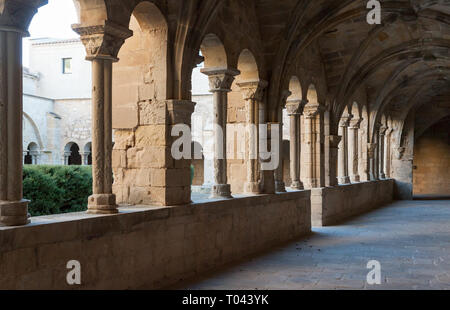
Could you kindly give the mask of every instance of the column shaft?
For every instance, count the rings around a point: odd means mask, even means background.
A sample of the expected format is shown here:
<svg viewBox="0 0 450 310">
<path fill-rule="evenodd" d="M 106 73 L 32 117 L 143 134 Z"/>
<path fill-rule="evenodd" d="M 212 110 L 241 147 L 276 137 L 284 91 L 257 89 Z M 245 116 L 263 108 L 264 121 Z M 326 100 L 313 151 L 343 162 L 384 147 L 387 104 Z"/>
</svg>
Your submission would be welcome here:
<svg viewBox="0 0 450 310">
<path fill-rule="evenodd" d="M 346 124 L 341 124 L 340 129 L 340 134 L 342 138 L 341 141 L 339 148 L 338 159 L 339 163 L 338 167 L 339 181 L 340 184 L 348 184 L 350 183 L 350 179 L 348 175 L 348 125 Z"/>
<path fill-rule="evenodd" d="M 22 139 L 22 116 L 23 112 L 22 75 L 22 42 L 23 32 L 19 30 L 10 29 L 6 30 L 0 30 L 0 226 L 9 226 L 24 225 L 29 222 L 27 214 L 28 202 L 23 199 L 22 184 L 23 154 Z"/>
<path fill-rule="evenodd" d="M 88 213 L 99 214 L 109 214 L 118 213 L 115 196 L 112 192 L 112 93 L 112 59 L 94 58 L 92 61 L 92 81 L 93 85 L 92 102 L 92 157 L 93 195 L 89 197 L 88 209 Z"/>
<path fill-rule="evenodd" d="M 300 174 L 299 176 L 300 168 L 300 155 L 299 151 L 301 150 L 299 147 L 300 136 L 299 135 L 300 131 L 299 130 L 300 126 L 299 122 L 300 122 L 300 114 L 289 114 L 290 122 L 290 167 L 291 183 L 292 181 L 291 188 L 294 189 L 303 189 L 303 185 L 300 181 Z"/>
</svg>

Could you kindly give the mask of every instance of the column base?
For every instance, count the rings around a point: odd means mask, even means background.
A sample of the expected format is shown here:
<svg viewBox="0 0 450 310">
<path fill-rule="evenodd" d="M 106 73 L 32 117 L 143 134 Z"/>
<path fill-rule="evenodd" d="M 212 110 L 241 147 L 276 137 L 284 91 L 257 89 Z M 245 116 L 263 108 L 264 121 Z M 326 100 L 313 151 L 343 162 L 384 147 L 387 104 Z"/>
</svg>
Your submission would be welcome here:
<svg viewBox="0 0 450 310">
<path fill-rule="evenodd" d="M 303 190 L 304 188 L 304 186 L 302 182 L 300 181 L 293 181 L 290 187 L 291 189 L 296 190 Z"/>
<path fill-rule="evenodd" d="M 88 198 L 88 209 L 86 212 L 89 214 L 117 214 L 118 212 L 118 207 L 116 203 L 116 196 L 113 194 L 94 194 Z"/>
<path fill-rule="evenodd" d="M 281 193 L 287 192 L 286 191 L 285 183 L 282 181 L 275 181 L 275 191 Z"/>
<path fill-rule="evenodd" d="M 386 179 L 386 176 L 383 172 L 380 176 L 380 179 Z"/>
<path fill-rule="evenodd" d="M 24 199 L 20 201 L 0 201 L 0 226 L 22 226 L 30 223 L 28 211 L 28 205 L 30 201 Z"/>
<path fill-rule="evenodd" d="M 344 177 L 340 177 L 338 178 L 339 182 L 339 184 L 350 184 L 350 182 L 351 184 L 350 177 L 346 176 Z"/>
<path fill-rule="evenodd" d="M 350 178 L 352 183 L 355 183 L 360 182 L 360 176 L 358 175 L 353 175 L 355 176 L 351 176 L 351 178 Z"/>
<path fill-rule="evenodd" d="M 256 195 L 261 193 L 261 184 L 258 182 L 246 182 L 244 185 L 244 192 L 247 194 L 252 194 Z"/>
<path fill-rule="evenodd" d="M 211 192 L 211 194 L 210 198 L 233 198 L 231 194 L 231 186 L 228 184 L 214 184 L 212 187 Z"/>
</svg>

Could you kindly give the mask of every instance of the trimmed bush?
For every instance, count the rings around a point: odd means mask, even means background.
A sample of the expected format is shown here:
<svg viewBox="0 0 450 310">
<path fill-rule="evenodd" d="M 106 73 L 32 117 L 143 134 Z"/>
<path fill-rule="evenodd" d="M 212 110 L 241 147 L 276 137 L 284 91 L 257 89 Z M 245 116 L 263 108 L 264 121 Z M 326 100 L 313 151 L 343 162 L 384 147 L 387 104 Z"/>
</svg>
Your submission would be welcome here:
<svg viewBox="0 0 450 310">
<path fill-rule="evenodd" d="M 29 211 L 32 216 L 45 215 L 71 212 L 84 211 L 87 207 L 87 199 L 92 193 L 92 174 L 91 167 L 87 166 L 57 166 L 35 165 L 26 165 L 24 168 L 24 198 L 31 200 L 29 207 Z"/>
</svg>

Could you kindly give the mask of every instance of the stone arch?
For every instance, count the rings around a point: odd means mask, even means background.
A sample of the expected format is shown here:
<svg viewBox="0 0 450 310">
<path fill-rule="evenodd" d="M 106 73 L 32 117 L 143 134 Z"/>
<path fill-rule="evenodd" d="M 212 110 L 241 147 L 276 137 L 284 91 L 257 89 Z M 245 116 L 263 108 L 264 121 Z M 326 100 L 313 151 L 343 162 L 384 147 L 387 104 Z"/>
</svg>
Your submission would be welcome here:
<svg viewBox="0 0 450 310">
<path fill-rule="evenodd" d="M 126 40 L 119 52 L 118 56 L 120 60 L 113 68 L 113 128 L 122 129 L 128 129 L 136 127 L 139 122 L 139 111 L 149 104 L 166 100 L 171 90 L 171 80 L 169 73 L 168 25 L 165 17 L 156 5 L 147 1 L 142 1 L 135 7 L 130 18 L 128 27 L 133 31 L 133 36 Z"/>
<path fill-rule="evenodd" d="M 80 153 L 80 149 L 79 145 L 75 142 L 70 142 L 65 145 L 64 150 L 64 164 L 67 165 L 81 165 L 82 163 L 82 159 Z"/>
<path fill-rule="evenodd" d="M 33 119 L 25 112 L 23 112 L 23 120 L 27 121 L 30 124 L 33 131 L 34 136 L 37 141 L 36 142 L 39 147 L 39 149 L 43 149 L 44 147 L 43 141 L 41 137 L 41 135 L 39 129 Z M 24 141 L 25 143 L 28 142 L 33 142 L 31 141 Z"/>
<path fill-rule="evenodd" d="M 289 96 L 288 100 L 302 100 L 303 98 L 303 92 L 302 87 L 300 81 L 297 76 L 292 76 L 289 82 L 289 90 L 291 93 L 290 98 Z"/>
<path fill-rule="evenodd" d="M 210 33 L 205 36 L 201 44 L 200 50 L 204 58 L 204 68 L 219 68 L 224 69 L 228 67 L 228 59 L 226 51 L 224 46 L 222 42 L 217 35 Z"/>
<path fill-rule="evenodd" d="M 308 87 L 306 93 L 306 97 L 308 101 L 308 104 L 318 104 L 318 94 L 315 85 L 311 83 Z"/>
<path fill-rule="evenodd" d="M 246 49 L 244 49 L 240 54 L 238 60 L 238 69 L 240 72 L 240 74 L 238 78 L 240 81 L 254 81 L 259 80 L 260 76 L 259 69 L 256 59 L 254 55 L 250 50 Z"/>
<path fill-rule="evenodd" d="M 30 142 L 24 152 L 24 164 L 29 164 L 29 165 L 33 164 L 37 164 L 37 156 L 39 156 L 39 151 L 40 151 L 39 147 L 36 142 Z"/>
<path fill-rule="evenodd" d="M 104 0 L 98 0 L 94 1 L 90 0 L 73 0 L 74 5 L 78 15 L 79 23 L 84 26 L 98 25 L 102 25 L 108 18 L 107 8 Z"/>
</svg>

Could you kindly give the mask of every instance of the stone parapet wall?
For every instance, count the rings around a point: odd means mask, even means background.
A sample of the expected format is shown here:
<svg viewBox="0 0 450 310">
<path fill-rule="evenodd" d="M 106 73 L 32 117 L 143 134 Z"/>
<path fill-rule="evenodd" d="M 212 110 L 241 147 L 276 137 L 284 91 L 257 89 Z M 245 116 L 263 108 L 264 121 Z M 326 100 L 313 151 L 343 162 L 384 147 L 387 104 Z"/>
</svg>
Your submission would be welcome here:
<svg viewBox="0 0 450 310">
<path fill-rule="evenodd" d="M 311 191 L 312 221 L 312 226 L 327 226 L 336 224 L 350 217 L 363 213 L 381 206 L 390 202 L 393 200 L 394 180 L 391 179 L 387 180 L 383 180 L 357 183 L 332 187 L 314 189 Z"/>
<path fill-rule="evenodd" d="M 0 289 L 114 289 L 161 288 L 247 256 L 305 235 L 311 232 L 310 191 L 273 195 L 254 196 L 174 207 L 123 207 L 120 214 L 108 216 L 97 216 L 78 213 L 32 218 L 32 224 L 24 227 L 0 228 Z M 69 260 L 78 260 L 81 265 L 81 286 L 69 286 L 66 282 L 67 269 L 66 265 Z"/>
</svg>

